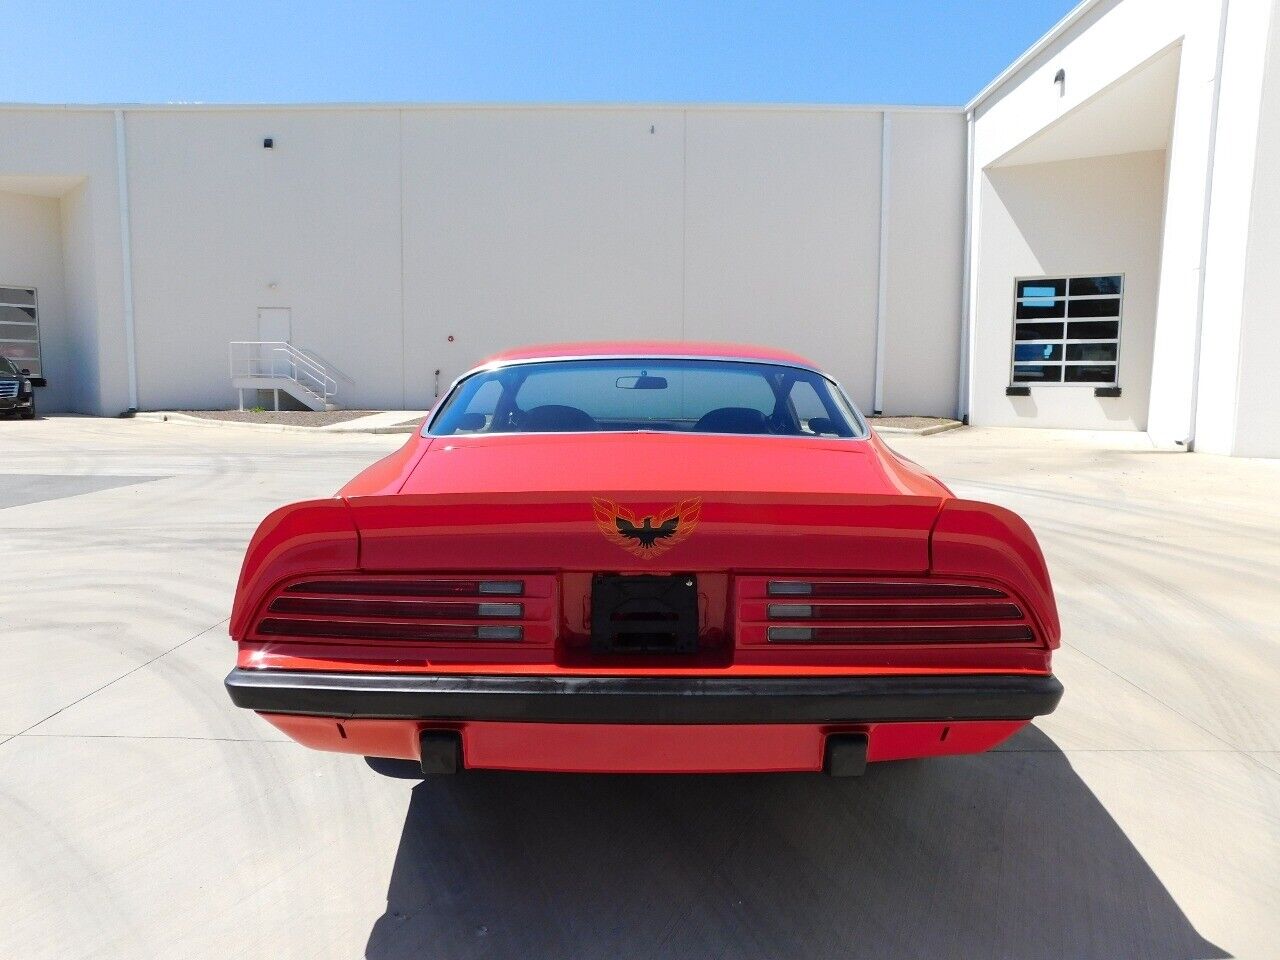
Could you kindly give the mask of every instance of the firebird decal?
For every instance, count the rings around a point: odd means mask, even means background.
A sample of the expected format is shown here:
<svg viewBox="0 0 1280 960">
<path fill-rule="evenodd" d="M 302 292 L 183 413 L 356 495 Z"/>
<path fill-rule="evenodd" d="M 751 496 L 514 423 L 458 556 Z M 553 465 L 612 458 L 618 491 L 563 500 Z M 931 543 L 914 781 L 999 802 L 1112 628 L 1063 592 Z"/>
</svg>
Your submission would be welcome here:
<svg viewBox="0 0 1280 960">
<path fill-rule="evenodd" d="M 647 559 L 657 557 L 688 538 L 695 528 L 700 517 L 701 499 L 695 498 L 684 500 L 654 514 L 638 517 L 634 511 L 604 498 L 593 498 L 594 513 L 598 528 L 606 539 L 635 556 Z"/>
</svg>

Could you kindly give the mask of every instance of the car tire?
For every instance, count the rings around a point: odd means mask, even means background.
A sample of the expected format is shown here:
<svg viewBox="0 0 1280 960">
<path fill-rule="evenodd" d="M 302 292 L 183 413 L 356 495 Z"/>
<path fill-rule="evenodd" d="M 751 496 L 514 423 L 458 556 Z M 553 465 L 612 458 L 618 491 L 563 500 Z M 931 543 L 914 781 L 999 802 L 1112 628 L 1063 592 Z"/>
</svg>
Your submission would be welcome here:
<svg viewBox="0 0 1280 960">
<path fill-rule="evenodd" d="M 33 395 L 30 407 L 21 413 L 21 419 L 34 420 L 36 416 L 36 402 Z"/>
</svg>

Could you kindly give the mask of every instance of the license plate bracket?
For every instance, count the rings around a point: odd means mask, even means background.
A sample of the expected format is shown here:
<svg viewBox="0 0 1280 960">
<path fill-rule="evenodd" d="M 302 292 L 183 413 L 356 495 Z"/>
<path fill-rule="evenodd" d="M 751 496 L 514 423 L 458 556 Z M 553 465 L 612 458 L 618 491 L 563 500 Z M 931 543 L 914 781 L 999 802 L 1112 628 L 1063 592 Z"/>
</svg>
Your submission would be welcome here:
<svg viewBox="0 0 1280 960">
<path fill-rule="evenodd" d="M 698 650 L 698 594 L 696 577 L 691 574 L 658 575 L 654 574 L 621 575 L 617 574 L 594 574 L 592 581 L 591 604 L 591 644 L 594 654 L 695 654 Z"/>
</svg>

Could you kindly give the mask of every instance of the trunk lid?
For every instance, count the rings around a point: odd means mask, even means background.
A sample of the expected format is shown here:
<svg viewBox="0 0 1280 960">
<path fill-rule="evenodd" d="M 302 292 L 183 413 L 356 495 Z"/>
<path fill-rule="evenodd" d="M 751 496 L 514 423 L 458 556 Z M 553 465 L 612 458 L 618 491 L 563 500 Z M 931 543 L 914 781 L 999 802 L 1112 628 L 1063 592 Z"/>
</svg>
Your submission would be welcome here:
<svg viewBox="0 0 1280 960">
<path fill-rule="evenodd" d="M 735 493 L 900 495 L 917 491 L 918 474 L 905 476 L 899 462 L 877 441 L 829 440 L 795 437 L 604 433 L 598 434 L 516 434 L 434 439 L 399 492 L 405 494 L 544 492 L 611 490 L 639 490 L 683 493 L 693 489 Z"/>
<path fill-rule="evenodd" d="M 349 498 L 360 537 L 360 567 L 367 570 L 658 571 L 799 570 L 857 572 L 925 572 L 929 562 L 929 531 L 947 493 L 941 485 L 899 460 L 876 439 L 861 441 L 774 437 L 655 434 L 510 435 L 435 439 L 397 495 Z M 674 516 L 676 531 L 644 549 L 644 540 Z M 619 516 L 633 533 L 620 535 Z"/>
</svg>

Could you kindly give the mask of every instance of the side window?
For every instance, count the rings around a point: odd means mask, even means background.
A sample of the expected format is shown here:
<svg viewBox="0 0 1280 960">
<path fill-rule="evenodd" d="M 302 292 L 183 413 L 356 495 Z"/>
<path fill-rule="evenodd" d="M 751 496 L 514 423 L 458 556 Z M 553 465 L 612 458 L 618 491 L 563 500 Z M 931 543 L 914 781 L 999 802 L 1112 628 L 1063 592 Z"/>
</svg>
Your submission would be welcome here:
<svg viewBox="0 0 1280 960">
<path fill-rule="evenodd" d="M 790 393 L 790 399 L 802 427 L 806 429 L 809 421 L 818 418 L 826 418 L 828 414 L 812 384 L 805 381 L 796 381 Z"/>
<path fill-rule="evenodd" d="M 1086 384 L 1098 386 L 1118 386 L 1118 354 L 1122 313 L 1123 279 L 1120 275 L 1024 279 L 1016 281 L 1011 384 Z"/>
<path fill-rule="evenodd" d="M 813 382 L 798 379 L 793 385 L 788 396 L 803 435 L 851 437 L 855 435 L 854 431 L 845 420 L 841 413 L 833 413 L 824 401 Z M 835 406 L 840 407 L 838 401 Z"/>
<path fill-rule="evenodd" d="M 33 377 L 43 377 L 40 348 L 37 303 L 37 291 L 32 288 L 0 286 L 0 355 L 9 358 L 18 369 L 28 369 Z"/>
<path fill-rule="evenodd" d="M 491 427 L 495 411 L 503 390 L 502 383 L 495 379 L 482 384 L 472 396 L 456 422 L 456 433 L 483 432 Z"/>
</svg>

